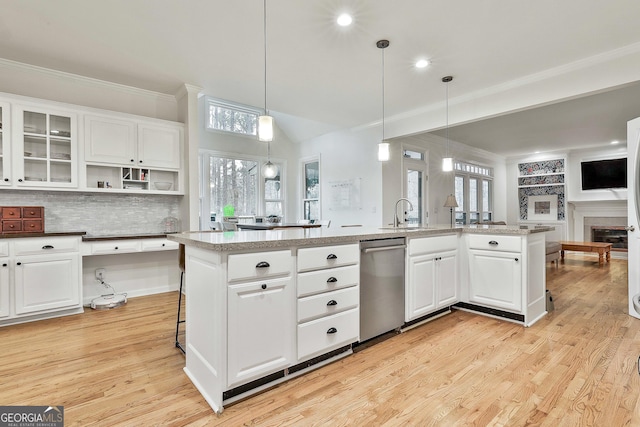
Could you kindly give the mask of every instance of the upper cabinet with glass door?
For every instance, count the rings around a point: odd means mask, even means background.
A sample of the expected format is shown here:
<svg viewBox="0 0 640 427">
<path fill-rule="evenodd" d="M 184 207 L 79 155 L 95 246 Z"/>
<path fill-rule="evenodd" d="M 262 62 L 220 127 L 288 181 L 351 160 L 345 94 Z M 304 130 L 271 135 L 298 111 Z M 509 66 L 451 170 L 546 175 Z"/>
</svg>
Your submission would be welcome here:
<svg viewBox="0 0 640 427">
<path fill-rule="evenodd" d="M 14 184 L 21 187 L 77 187 L 77 117 L 74 113 L 29 107 L 16 106 L 13 110 L 14 170 Z"/>
<path fill-rule="evenodd" d="M 0 102 L 0 186 L 7 186 L 11 185 L 11 163 L 10 152 L 9 121 L 9 104 Z"/>
</svg>

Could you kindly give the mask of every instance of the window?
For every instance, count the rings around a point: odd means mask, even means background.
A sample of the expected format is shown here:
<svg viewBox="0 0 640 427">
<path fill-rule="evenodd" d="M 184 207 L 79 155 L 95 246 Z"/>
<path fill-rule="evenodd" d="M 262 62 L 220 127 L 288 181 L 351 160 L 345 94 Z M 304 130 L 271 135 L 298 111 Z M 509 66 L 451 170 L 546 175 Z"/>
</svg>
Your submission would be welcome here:
<svg viewBox="0 0 640 427">
<path fill-rule="evenodd" d="M 454 166 L 455 174 L 455 195 L 458 206 L 455 210 L 455 216 L 456 224 L 474 224 L 479 222 L 492 220 L 492 176 L 493 172 L 491 168 L 460 162 L 455 162 Z"/>
<path fill-rule="evenodd" d="M 319 160 L 312 160 L 303 163 L 303 219 L 317 221 L 315 220 L 320 220 L 320 177 Z"/>
<path fill-rule="evenodd" d="M 206 110 L 207 111 L 206 124 L 207 129 L 211 129 L 215 130 L 240 134 L 257 136 L 257 125 L 258 117 L 261 112 L 260 110 L 226 102 L 207 97 L 206 101 L 207 105 Z"/>
<path fill-rule="evenodd" d="M 261 166 L 266 160 L 258 159 L 242 158 L 206 151 L 201 151 L 201 229 L 210 229 L 210 221 L 220 222 L 223 216 L 241 216 L 272 215 L 283 216 L 284 210 L 284 197 L 283 166 L 272 160 L 279 170 L 276 177 L 269 179 L 265 178 L 260 174 Z"/>
<path fill-rule="evenodd" d="M 404 180 L 403 197 L 407 198 L 411 202 L 413 209 L 403 204 L 404 209 L 402 214 L 399 206 L 397 214 L 401 220 L 410 223 L 408 224 L 424 225 L 428 224 L 427 187 L 427 171 L 426 152 L 411 148 L 403 148 L 403 157 L 402 161 L 404 173 Z"/>
</svg>

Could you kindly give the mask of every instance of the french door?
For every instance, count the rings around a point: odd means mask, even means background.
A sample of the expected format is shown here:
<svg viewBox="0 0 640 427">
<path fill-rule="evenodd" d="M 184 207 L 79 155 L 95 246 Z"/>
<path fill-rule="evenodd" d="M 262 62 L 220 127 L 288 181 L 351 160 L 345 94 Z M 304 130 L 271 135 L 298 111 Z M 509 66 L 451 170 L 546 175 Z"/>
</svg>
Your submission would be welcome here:
<svg viewBox="0 0 640 427">
<path fill-rule="evenodd" d="M 628 274 L 629 314 L 640 319 L 640 307 L 637 302 L 634 305 L 634 297 L 640 294 L 640 263 L 636 260 L 640 259 L 640 167 L 639 163 L 640 157 L 640 145 L 639 141 L 640 137 L 640 117 L 628 122 L 627 151 L 628 149 L 627 166 L 627 176 L 628 216 Z"/>
</svg>

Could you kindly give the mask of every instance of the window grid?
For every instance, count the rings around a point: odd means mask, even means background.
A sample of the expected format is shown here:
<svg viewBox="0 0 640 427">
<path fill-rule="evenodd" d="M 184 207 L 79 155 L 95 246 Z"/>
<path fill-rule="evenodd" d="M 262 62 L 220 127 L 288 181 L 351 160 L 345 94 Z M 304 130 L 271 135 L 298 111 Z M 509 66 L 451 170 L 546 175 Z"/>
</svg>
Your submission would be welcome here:
<svg viewBox="0 0 640 427">
<path fill-rule="evenodd" d="M 456 172 L 454 184 L 455 186 L 455 194 L 458 205 L 455 215 L 456 224 L 473 224 L 485 221 L 491 221 L 493 217 L 492 212 L 492 180 L 493 172 L 492 168 L 481 166 L 463 162 L 454 162 L 454 169 Z"/>
</svg>

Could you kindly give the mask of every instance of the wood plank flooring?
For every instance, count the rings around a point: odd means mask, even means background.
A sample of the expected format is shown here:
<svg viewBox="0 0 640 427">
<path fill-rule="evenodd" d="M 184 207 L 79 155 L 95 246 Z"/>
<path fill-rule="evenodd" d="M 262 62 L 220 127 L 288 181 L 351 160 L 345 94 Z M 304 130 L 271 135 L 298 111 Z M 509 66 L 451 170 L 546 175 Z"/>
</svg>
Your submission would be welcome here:
<svg viewBox="0 0 640 427">
<path fill-rule="evenodd" d="M 615 259 L 599 268 L 597 256 L 569 255 L 558 268 L 547 264 L 548 287 L 554 297 L 555 311 L 530 328 L 459 311 L 362 350 L 349 357 L 226 408 L 222 415 L 215 415 L 183 373 L 184 357 L 174 344 L 176 292 L 132 299 L 124 307 L 109 311 L 88 311 L 81 315 L 1 328 L 0 405 L 65 405 L 66 426 L 287 426 L 418 426 L 472 425 L 477 426 L 640 426 L 640 379 L 637 362 L 640 351 L 640 321 L 627 315 L 627 262 Z"/>
</svg>

